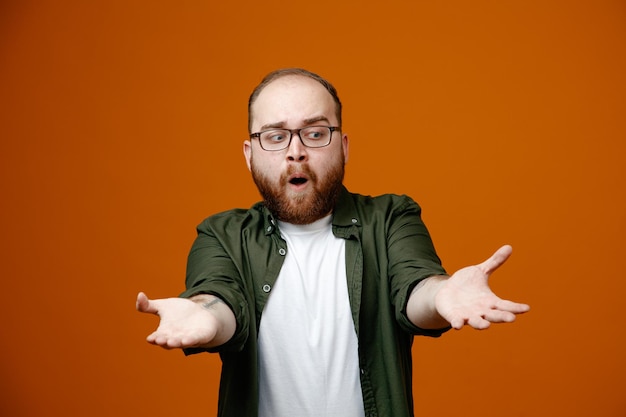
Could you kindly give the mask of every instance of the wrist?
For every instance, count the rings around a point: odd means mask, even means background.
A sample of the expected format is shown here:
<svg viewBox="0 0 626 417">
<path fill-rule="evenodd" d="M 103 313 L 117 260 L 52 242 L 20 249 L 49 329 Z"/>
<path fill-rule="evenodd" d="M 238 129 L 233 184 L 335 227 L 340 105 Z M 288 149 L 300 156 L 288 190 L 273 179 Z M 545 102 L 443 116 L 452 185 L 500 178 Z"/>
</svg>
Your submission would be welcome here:
<svg viewBox="0 0 626 417">
<path fill-rule="evenodd" d="M 449 324 L 439 313 L 437 307 L 436 298 L 440 291 L 445 286 L 448 276 L 436 275 L 424 279 L 416 285 L 411 294 L 407 304 L 407 315 L 411 322 L 417 326 L 424 329 L 436 329 L 445 327 Z"/>
</svg>

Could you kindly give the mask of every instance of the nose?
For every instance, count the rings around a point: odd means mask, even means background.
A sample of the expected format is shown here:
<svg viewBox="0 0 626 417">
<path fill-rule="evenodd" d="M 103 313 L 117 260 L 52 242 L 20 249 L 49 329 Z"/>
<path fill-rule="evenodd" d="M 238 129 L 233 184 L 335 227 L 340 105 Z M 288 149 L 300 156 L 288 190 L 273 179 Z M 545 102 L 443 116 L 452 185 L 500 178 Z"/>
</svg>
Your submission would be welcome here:
<svg viewBox="0 0 626 417">
<path fill-rule="evenodd" d="M 304 146 L 298 133 L 292 133 L 291 141 L 287 150 L 287 159 L 290 161 L 300 162 L 304 162 L 307 158 L 307 150 L 306 146 Z"/>
</svg>

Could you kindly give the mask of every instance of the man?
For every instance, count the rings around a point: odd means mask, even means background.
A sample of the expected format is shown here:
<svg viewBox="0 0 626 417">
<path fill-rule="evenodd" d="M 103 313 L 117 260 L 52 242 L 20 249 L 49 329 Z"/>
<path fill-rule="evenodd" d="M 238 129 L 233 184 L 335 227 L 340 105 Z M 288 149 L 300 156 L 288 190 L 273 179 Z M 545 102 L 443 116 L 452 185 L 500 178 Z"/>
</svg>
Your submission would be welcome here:
<svg viewBox="0 0 626 417">
<path fill-rule="evenodd" d="M 487 286 L 488 276 L 508 258 L 512 249 L 505 245 L 484 263 L 463 269 L 447 277 L 420 216 L 420 207 L 407 196 L 386 195 L 373 198 L 350 193 L 342 185 L 345 163 L 349 155 L 348 137 L 341 129 L 341 103 L 333 86 L 317 75 L 301 69 L 287 69 L 270 73 L 252 93 L 249 103 L 249 140 L 244 141 L 244 157 L 264 201 L 247 210 L 234 210 L 208 217 L 198 228 L 198 236 L 189 254 L 185 292 L 178 298 L 150 300 L 141 292 L 137 298 L 138 311 L 160 315 L 159 328 L 147 338 L 148 342 L 168 349 L 181 348 L 188 354 L 204 351 L 219 352 L 223 362 L 218 415 L 231 417 L 368 416 L 413 416 L 411 349 L 413 335 L 439 336 L 451 327 L 459 329 L 466 325 L 482 330 L 492 323 L 511 322 L 529 306 L 499 299 Z"/>
</svg>

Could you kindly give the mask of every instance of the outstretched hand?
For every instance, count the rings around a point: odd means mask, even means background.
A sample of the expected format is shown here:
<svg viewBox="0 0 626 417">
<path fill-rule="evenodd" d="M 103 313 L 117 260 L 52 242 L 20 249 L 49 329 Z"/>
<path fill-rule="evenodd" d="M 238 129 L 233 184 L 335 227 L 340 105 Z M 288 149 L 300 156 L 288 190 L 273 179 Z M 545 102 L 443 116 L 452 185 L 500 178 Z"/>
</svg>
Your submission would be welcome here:
<svg viewBox="0 0 626 417">
<path fill-rule="evenodd" d="M 449 322 L 453 328 L 460 329 L 466 324 L 476 329 L 486 329 L 493 323 L 511 322 L 515 320 L 516 314 L 526 313 L 530 309 L 528 305 L 501 299 L 493 293 L 488 284 L 489 276 L 507 260 L 511 254 L 512 250 L 511 246 L 505 245 L 499 249 L 488 259 L 480 264 L 460 269 L 445 281 L 435 297 L 435 307 L 438 313 Z"/>
<path fill-rule="evenodd" d="M 183 298 L 171 298 L 151 300 L 141 291 L 137 296 L 136 307 L 138 311 L 158 315 L 161 319 L 157 329 L 146 338 L 149 343 L 168 349 L 209 346 L 217 334 L 219 325 L 214 315 L 199 303 Z"/>
</svg>

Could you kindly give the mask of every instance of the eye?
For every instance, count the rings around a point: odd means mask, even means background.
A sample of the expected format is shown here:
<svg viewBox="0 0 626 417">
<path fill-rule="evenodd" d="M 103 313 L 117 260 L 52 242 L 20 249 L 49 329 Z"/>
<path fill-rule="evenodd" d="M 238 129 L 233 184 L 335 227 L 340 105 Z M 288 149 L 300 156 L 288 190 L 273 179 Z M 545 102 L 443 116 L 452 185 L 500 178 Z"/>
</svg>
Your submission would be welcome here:
<svg viewBox="0 0 626 417">
<path fill-rule="evenodd" d="M 287 132 L 283 130 L 275 130 L 273 131 L 267 131 L 262 133 L 261 138 L 263 141 L 275 143 L 285 141 L 288 136 L 288 132 Z"/>
<path fill-rule="evenodd" d="M 317 127 L 313 126 L 315 127 L 310 127 L 302 131 L 301 132 L 304 137 L 306 137 L 306 139 L 316 141 L 324 139 L 328 134 L 328 128 L 324 127 Z"/>
</svg>

